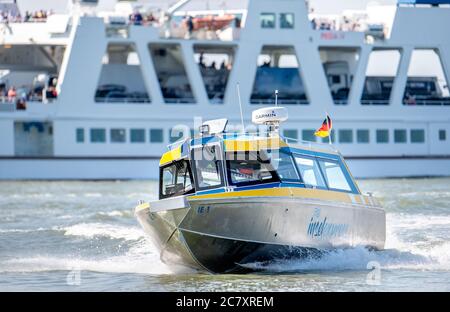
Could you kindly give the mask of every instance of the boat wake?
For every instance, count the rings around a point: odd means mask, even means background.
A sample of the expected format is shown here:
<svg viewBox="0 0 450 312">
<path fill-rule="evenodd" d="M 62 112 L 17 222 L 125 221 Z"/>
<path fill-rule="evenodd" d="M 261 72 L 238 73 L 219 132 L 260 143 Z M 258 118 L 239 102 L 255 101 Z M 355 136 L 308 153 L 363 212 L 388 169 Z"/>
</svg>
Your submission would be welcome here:
<svg viewBox="0 0 450 312">
<path fill-rule="evenodd" d="M 342 249 L 324 252 L 321 257 L 314 257 L 298 259 L 279 259 L 269 262 L 257 262 L 241 264 L 243 267 L 258 271 L 278 273 L 291 272 L 326 271 L 357 270 L 365 270 L 375 262 L 383 269 L 438 270 L 446 271 L 450 269 L 450 242 L 445 240 L 450 230 L 450 216 L 439 216 L 387 214 L 387 237 L 385 250 L 377 251 L 361 247 Z"/>
<path fill-rule="evenodd" d="M 60 239 L 60 244 L 79 244 L 79 249 L 93 245 L 98 252 L 96 256 L 91 257 L 80 253 L 52 253 L 27 255 L 6 259 L 0 262 L 0 272 L 34 272 L 75 270 L 114 273 L 128 273 L 158 275 L 167 274 L 184 274 L 194 272 L 187 268 L 168 266 L 160 261 L 158 250 L 148 239 L 142 230 L 136 225 L 131 226 L 120 224 L 97 222 L 83 222 L 63 227 L 39 228 L 32 230 L 16 230 L 12 229 L 4 232 L 13 235 L 54 235 Z M 299 259 L 278 259 L 269 263 L 254 262 L 241 265 L 257 271 L 279 273 L 319 271 L 366 270 L 369 262 L 376 261 L 382 269 L 441 270 L 450 270 L 450 243 L 446 239 L 450 234 L 450 216 L 430 216 L 418 214 L 405 214 L 389 213 L 387 217 L 387 236 L 386 249 L 381 251 L 368 250 L 362 247 L 347 249 L 339 249 L 325 253 L 320 257 L 315 257 Z M 109 247 L 118 246 L 117 250 Z"/>
</svg>

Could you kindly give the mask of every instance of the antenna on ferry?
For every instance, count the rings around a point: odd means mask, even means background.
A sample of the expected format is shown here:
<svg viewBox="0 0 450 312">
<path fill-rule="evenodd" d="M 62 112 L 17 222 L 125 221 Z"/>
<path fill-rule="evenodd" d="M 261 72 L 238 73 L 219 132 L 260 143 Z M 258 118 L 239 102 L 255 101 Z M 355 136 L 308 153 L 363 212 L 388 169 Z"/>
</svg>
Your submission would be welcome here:
<svg viewBox="0 0 450 312">
<path fill-rule="evenodd" d="M 238 99 L 240 110 L 241 121 L 242 129 L 243 134 L 245 131 L 243 115 L 242 106 L 241 98 L 240 93 L 240 87 L 238 82 L 236 85 L 237 92 L 238 98 Z"/>
<path fill-rule="evenodd" d="M 278 106 L 278 89 L 276 89 L 275 92 L 275 106 Z"/>
</svg>

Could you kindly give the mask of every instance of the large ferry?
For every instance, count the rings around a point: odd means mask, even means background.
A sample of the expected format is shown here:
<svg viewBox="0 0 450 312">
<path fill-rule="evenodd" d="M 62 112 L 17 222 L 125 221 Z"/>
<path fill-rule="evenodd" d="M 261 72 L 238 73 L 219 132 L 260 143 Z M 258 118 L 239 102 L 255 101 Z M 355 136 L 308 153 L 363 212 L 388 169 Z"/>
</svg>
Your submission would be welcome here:
<svg viewBox="0 0 450 312">
<path fill-rule="evenodd" d="M 52 12 L 27 10 L 21 1 L 0 0 L 0 179 L 98 179 L 157 178 L 159 157 L 170 144 L 198 129 L 194 117 L 206 119 L 227 117 L 231 125 L 240 126 L 239 96 L 242 101 L 242 116 L 249 116 L 254 109 L 274 105 L 274 89 L 278 89 L 278 103 L 289 107 L 291 119 L 280 129 L 283 136 L 306 141 L 319 141 L 314 135 L 314 128 L 327 112 L 334 120 L 332 143 L 344 154 L 355 177 L 381 177 L 450 175 L 450 98 L 447 80 L 450 70 L 450 0 L 399 0 L 395 6 L 368 6 L 366 11 L 347 11 L 340 15 L 322 15 L 314 11 L 311 4 L 302 0 L 193 1 L 69 1 L 63 10 Z"/>
</svg>

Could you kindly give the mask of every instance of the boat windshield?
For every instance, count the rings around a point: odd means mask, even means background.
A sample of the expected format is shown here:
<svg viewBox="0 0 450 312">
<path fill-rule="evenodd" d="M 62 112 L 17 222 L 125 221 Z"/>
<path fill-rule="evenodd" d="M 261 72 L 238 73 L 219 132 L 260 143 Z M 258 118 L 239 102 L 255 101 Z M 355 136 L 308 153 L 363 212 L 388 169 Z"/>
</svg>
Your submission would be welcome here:
<svg viewBox="0 0 450 312">
<path fill-rule="evenodd" d="M 291 155 L 283 151 L 279 150 L 268 150 L 261 152 L 261 157 L 266 157 L 269 159 L 272 166 L 277 173 L 281 181 L 286 182 L 302 182 L 296 169 Z"/>
<path fill-rule="evenodd" d="M 194 191 L 191 175 L 188 161 L 182 160 L 161 168 L 160 198 L 166 198 L 190 193 Z"/>
<path fill-rule="evenodd" d="M 263 160 L 259 152 L 233 152 L 226 155 L 228 176 L 230 184 L 240 186 L 273 182 L 279 181 L 278 177 L 269 159 Z"/>
<path fill-rule="evenodd" d="M 222 173 L 222 161 L 220 161 L 219 152 L 217 146 L 204 146 L 203 148 L 199 148 L 193 149 L 192 153 L 194 161 L 195 167 L 194 173 L 195 173 L 196 182 L 198 189 L 202 190 L 207 189 L 219 187 L 224 185 Z"/>
</svg>

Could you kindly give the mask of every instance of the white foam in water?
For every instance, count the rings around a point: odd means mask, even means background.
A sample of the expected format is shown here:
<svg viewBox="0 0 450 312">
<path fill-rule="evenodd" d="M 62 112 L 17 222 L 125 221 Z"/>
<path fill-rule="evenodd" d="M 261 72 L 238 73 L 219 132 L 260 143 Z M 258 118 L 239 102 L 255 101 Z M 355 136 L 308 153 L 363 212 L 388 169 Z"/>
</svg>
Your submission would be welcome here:
<svg viewBox="0 0 450 312">
<path fill-rule="evenodd" d="M 136 227 L 131 227 L 102 223 L 82 223 L 74 225 L 62 229 L 65 231 L 65 235 L 80 236 L 88 238 L 92 238 L 96 236 L 103 236 L 115 239 L 137 240 L 145 236 L 144 232 L 140 228 Z"/>
<path fill-rule="evenodd" d="M 41 255 L 25 258 L 16 258 L 7 260 L 0 263 L 0 272 L 36 272 L 68 270 L 74 270 L 117 273 L 158 274 L 167 274 L 181 272 L 190 272 L 189 269 L 182 267 L 170 267 L 161 262 L 159 257 L 159 253 L 154 245 L 147 239 L 145 234 L 142 229 L 136 226 L 128 226 L 99 223 L 81 223 L 63 228 L 53 227 L 53 231 L 64 231 L 64 235 L 69 236 L 77 236 L 89 239 L 96 237 L 107 237 L 115 239 L 125 239 L 131 246 L 128 252 L 123 255 L 113 256 L 106 258 L 94 258 L 92 259 L 67 256 L 68 257 L 58 257 L 45 255 Z"/>
<path fill-rule="evenodd" d="M 104 259 L 85 259 L 73 257 L 64 258 L 47 256 L 37 256 L 29 258 L 21 258 L 13 259 L 3 262 L 0 268 L 0 272 L 35 272 L 75 270 L 114 273 L 154 274 L 154 275 L 175 273 L 174 268 L 169 267 L 161 262 L 155 248 L 152 243 L 146 240 L 141 240 L 124 255 L 114 256 Z"/>
<path fill-rule="evenodd" d="M 450 217 L 444 216 L 409 215 L 395 214 L 387 214 L 387 218 L 386 249 L 381 251 L 372 251 L 362 247 L 343 249 L 328 252 L 319 258 L 288 260 L 278 260 L 268 263 L 250 263 L 242 265 L 245 267 L 273 272 L 313 271 L 332 270 L 367 270 L 367 264 L 371 261 L 375 261 L 379 263 L 382 269 L 401 269 L 424 270 L 450 270 L 450 242 L 440 240 L 435 237 L 429 237 L 430 241 L 419 240 L 411 242 L 405 241 L 397 234 L 401 230 L 416 231 L 420 229 L 423 231 L 428 231 L 435 226 L 450 226 Z"/>
<path fill-rule="evenodd" d="M 430 216 L 419 214 L 412 215 L 388 213 L 387 218 L 387 233 L 386 250 L 380 251 L 370 251 L 362 247 L 337 250 L 327 253 L 318 259 L 288 260 L 279 260 L 269 263 L 248 263 L 243 266 L 273 272 L 287 272 L 333 270 L 366 270 L 368 262 L 377 261 L 383 269 L 442 270 L 450 270 L 450 243 L 441 237 L 447 237 L 450 230 L 450 217 L 442 216 Z M 147 238 L 143 230 L 137 226 L 129 226 L 94 222 L 92 223 L 81 223 L 66 227 L 57 227 L 52 230 L 63 232 L 65 236 L 78 236 L 88 240 L 97 237 L 105 237 L 124 240 L 131 246 L 127 253 L 122 255 L 112 255 L 102 258 L 79 258 L 69 255 L 61 257 L 49 255 L 38 255 L 26 258 L 11 258 L 0 263 L 0 272 L 24 272 L 70 270 L 76 269 L 89 271 L 122 273 L 163 274 L 171 274 L 179 272 L 180 268 L 169 267 L 160 261 L 158 250 Z M 181 272 L 185 273 L 190 271 L 183 268 Z M 438 229 L 444 229 L 443 234 Z M 416 233 L 421 234 L 416 238 Z"/>
</svg>

